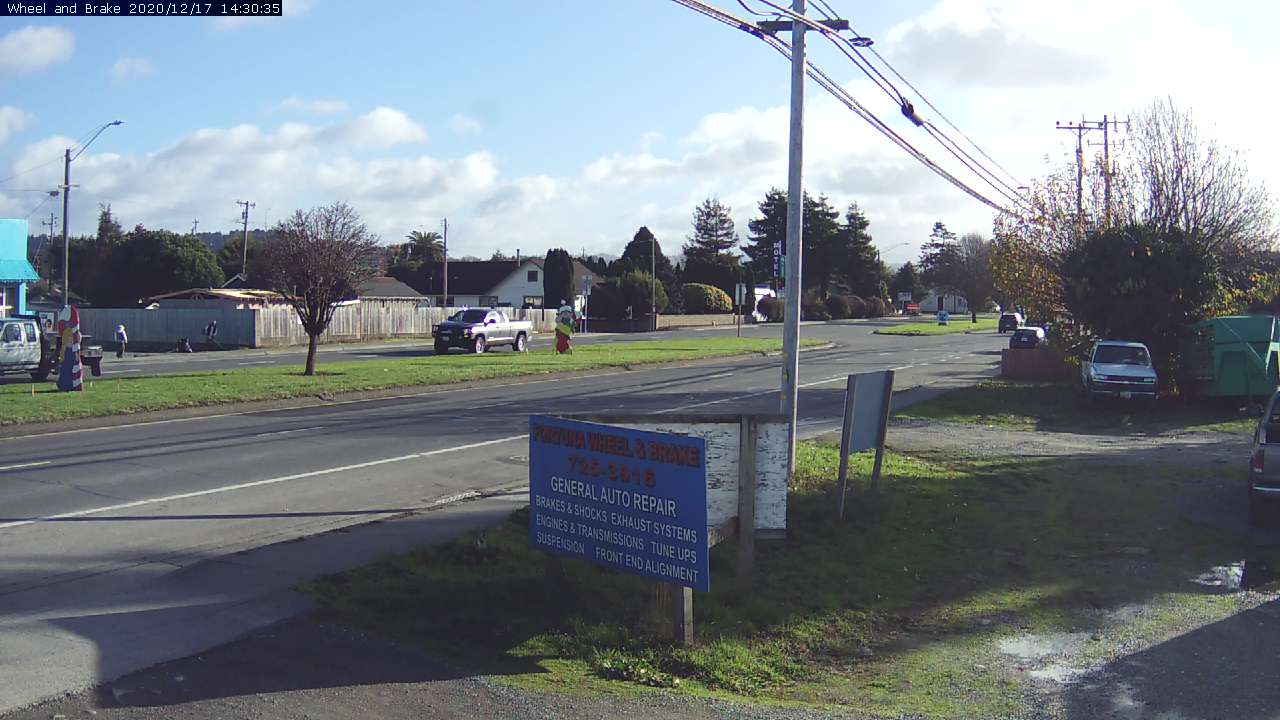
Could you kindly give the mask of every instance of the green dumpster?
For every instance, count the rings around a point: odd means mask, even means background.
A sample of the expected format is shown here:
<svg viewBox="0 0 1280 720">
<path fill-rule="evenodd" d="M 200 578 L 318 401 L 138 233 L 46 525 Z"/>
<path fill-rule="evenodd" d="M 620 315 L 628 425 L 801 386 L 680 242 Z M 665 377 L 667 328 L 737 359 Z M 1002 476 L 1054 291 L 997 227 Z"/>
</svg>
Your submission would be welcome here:
<svg viewBox="0 0 1280 720">
<path fill-rule="evenodd" d="M 1249 315 L 1212 318 L 1193 325 L 1184 354 L 1188 375 L 1198 394 L 1213 397 L 1245 397 L 1271 394 L 1280 384 L 1280 324 L 1274 315 Z"/>
</svg>

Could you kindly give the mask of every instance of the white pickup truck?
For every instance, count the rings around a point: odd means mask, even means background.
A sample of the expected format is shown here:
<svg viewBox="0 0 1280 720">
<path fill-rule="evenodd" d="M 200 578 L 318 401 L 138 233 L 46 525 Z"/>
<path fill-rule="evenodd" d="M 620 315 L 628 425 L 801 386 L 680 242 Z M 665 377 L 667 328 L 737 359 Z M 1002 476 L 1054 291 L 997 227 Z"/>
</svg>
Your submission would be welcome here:
<svg viewBox="0 0 1280 720">
<path fill-rule="evenodd" d="M 444 322 L 433 327 L 434 349 L 437 354 L 444 354 L 452 347 L 460 347 L 477 354 L 485 352 L 489 346 L 509 344 L 515 352 L 524 352 L 532 331 L 532 323 L 528 321 L 512 321 L 502 310 L 466 309 L 453 314 Z"/>
<path fill-rule="evenodd" d="M 1158 375 L 1152 363 L 1150 352 L 1144 344 L 1136 342 L 1105 340 L 1095 343 L 1088 356 L 1081 364 L 1081 395 L 1087 401 L 1103 397 L 1134 398 L 1155 400 L 1158 390 Z"/>
<path fill-rule="evenodd" d="M 0 374 L 28 373 L 37 382 L 44 382 L 55 369 L 60 350 L 61 341 L 54 331 L 45 329 L 54 327 L 55 320 L 51 312 L 41 317 L 31 316 L 0 318 Z M 88 366 L 95 376 L 100 374 L 100 363 L 103 355 L 101 346 L 87 344 L 88 336 L 82 336 L 81 361 Z"/>
</svg>

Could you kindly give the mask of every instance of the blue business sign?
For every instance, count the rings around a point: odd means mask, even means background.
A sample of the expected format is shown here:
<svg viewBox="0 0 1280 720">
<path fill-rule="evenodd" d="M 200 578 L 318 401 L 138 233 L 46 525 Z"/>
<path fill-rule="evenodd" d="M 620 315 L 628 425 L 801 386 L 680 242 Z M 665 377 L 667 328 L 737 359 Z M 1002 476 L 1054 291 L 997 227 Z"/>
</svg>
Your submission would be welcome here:
<svg viewBox="0 0 1280 720">
<path fill-rule="evenodd" d="M 535 548 L 702 591 L 709 591 L 705 441 L 701 438 L 630 429 L 536 415 L 530 419 L 530 542 Z"/>
</svg>

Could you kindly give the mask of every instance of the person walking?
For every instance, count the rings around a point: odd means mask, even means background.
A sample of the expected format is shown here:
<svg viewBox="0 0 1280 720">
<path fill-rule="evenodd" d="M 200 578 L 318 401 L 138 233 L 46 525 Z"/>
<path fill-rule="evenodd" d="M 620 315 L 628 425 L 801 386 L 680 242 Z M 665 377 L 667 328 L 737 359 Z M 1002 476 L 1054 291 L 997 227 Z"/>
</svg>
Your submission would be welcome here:
<svg viewBox="0 0 1280 720">
<path fill-rule="evenodd" d="M 116 353 L 117 358 L 123 358 L 128 340 L 127 332 L 124 324 L 118 324 L 115 331 L 115 338 L 118 345 Z"/>
</svg>

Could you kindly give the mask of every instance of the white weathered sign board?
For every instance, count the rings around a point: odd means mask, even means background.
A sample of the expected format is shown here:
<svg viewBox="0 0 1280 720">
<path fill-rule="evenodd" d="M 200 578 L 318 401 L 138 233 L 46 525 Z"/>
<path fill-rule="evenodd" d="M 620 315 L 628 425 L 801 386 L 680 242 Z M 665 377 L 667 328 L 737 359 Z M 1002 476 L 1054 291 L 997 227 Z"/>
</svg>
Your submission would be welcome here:
<svg viewBox="0 0 1280 720">
<path fill-rule="evenodd" d="M 644 417 L 593 415 L 569 417 L 636 429 L 681 434 L 704 438 L 706 445 L 708 527 L 718 527 L 738 516 L 739 451 L 743 424 L 738 416 L 718 416 L 694 419 L 690 416 L 672 416 L 669 421 L 659 414 Z M 788 434 L 788 423 L 783 419 L 765 415 L 756 423 L 755 462 L 755 502 L 754 527 L 758 538 L 776 538 L 786 535 L 787 477 L 786 469 Z"/>
</svg>

